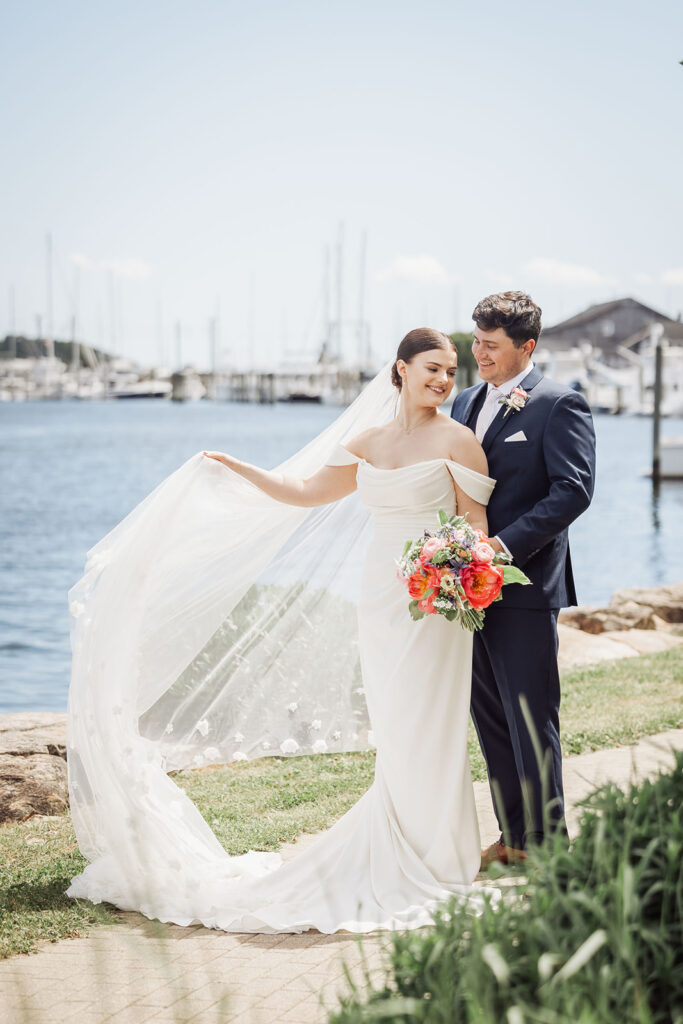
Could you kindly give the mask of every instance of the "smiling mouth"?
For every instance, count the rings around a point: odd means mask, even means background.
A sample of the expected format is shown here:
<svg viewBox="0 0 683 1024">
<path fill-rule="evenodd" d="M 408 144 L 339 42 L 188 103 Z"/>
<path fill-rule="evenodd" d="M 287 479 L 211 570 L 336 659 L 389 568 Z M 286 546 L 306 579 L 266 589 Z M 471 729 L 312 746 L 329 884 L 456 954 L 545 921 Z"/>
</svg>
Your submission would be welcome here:
<svg viewBox="0 0 683 1024">
<path fill-rule="evenodd" d="M 439 388 L 435 386 L 427 385 L 428 389 L 440 395 L 444 394 L 445 392 L 445 388 Z"/>
</svg>

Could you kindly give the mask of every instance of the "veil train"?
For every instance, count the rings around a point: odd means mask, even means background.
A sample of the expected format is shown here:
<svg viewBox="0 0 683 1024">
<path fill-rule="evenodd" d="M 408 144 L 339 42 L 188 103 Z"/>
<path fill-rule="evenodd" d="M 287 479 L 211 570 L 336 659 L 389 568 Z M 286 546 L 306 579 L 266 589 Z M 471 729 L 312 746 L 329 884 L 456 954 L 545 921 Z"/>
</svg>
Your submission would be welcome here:
<svg viewBox="0 0 683 1024">
<path fill-rule="evenodd" d="M 237 475 L 198 454 L 167 478 L 88 554 L 84 575 L 70 592 L 72 671 L 68 709 L 68 761 L 71 809 L 79 846 L 91 864 L 72 882 L 67 895 L 99 901 L 105 899 L 164 920 L 191 920 L 204 895 L 209 908 L 218 886 L 232 879 L 257 878 L 280 864 L 279 854 L 253 853 L 231 858 L 222 848 L 195 806 L 166 773 L 173 769 L 267 756 L 367 749 L 369 725 L 360 679 L 356 619 L 360 568 L 369 539 L 370 515 L 355 493 L 333 505 L 306 510 L 277 502 Z M 388 363 L 329 427 L 277 469 L 282 473 L 308 477 L 325 464 L 331 451 L 364 429 L 387 422 L 394 415 L 396 395 Z"/>
</svg>

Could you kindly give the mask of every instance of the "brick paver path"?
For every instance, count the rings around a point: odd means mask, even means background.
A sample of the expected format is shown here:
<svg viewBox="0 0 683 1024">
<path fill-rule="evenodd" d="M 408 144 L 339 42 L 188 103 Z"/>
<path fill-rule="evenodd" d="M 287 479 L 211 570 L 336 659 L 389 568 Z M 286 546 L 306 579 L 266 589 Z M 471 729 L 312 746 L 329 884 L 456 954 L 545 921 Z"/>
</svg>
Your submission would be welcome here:
<svg viewBox="0 0 683 1024">
<path fill-rule="evenodd" d="M 345 990 L 344 961 L 357 981 L 362 982 L 362 955 L 358 938 L 347 934 L 324 936 L 317 933 L 277 936 L 228 934 L 197 927 L 182 928 L 151 922 L 136 914 L 123 914 L 121 924 L 96 929 L 89 937 L 44 945 L 37 954 L 19 956 L 0 962 L 0 1018 L 8 1024 L 142 1024 L 147 1021 L 169 1024 L 192 1021 L 201 1024 L 322 1024 L 338 993 Z M 652 775 L 672 763 L 671 749 L 683 749 L 683 729 L 646 739 L 634 747 L 624 747 L 578 756 L 565 761 L 565 790 L 570 831 L 577 823 L 576 803 L 596 785 L 609 780 L 624 786 L 630 779 Z M 486 784 L 476 785 L 483 844 L 497 837 Z M 365 960 L 375 978 L 381 975 L 383 935 L 364 937 Z M 282 852 L 288 857 L 316 838 L 309 835 Z"/>
</svg>

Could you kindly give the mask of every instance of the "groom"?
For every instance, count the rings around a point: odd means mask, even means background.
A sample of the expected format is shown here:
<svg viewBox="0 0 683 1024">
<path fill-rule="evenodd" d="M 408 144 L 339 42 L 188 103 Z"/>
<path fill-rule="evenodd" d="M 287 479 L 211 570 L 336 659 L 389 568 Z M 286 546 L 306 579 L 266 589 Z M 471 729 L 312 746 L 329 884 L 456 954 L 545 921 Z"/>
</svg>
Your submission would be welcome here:
<svg viewBox="0 0 683 1024">
<path fill-rule="evenodd" d="M 495 550 L 508 552 L 533 585 L 509 584 L 502 599 L 487 610 L 484 628 L 474 636 L 472 716 L 486 762 L 501 838 L 482 853 L 482 869 L 495 860 L 505 863 L 525 859 L 527 846 L 542 841 L 547 826 L 565 828 L 559 726 L 560 685 L 557 658 L 557 620 L 560 607 L 577 604 L 568 544 L 568 527 L 591 503 L 595 466 L 595 438 L 590 408 L 581 394 L 546 379 L 531 359 L 541 333 L 541 309 L 524 292 L 510 291 L 485 297 L 475 308 L 473 353 L 483 382 L 458 394 L 450 415 L 473 430 L 487 454 L 490 476 L 498 480 L 487 509 L 489 529 Z M 520 698 L 525 697 L 533 727 L 530 732 Z M 534 748 L 537 740 L 543 753 L 541 765 Z"/>
</svg>

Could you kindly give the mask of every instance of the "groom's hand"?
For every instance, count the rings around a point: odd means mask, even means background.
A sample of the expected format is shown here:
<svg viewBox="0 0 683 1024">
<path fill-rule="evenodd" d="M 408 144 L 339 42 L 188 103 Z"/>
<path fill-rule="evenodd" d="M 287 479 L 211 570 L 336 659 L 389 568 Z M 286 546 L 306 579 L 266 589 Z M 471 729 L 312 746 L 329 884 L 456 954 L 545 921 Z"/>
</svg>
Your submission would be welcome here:
<svg viewBox="0 0 683 1024">
<path fill-rule="evenodd" d="M 497 553 L 506 552 L 503 546 L 500 542 L 497 537 L 489 538 L 489 542 L 494 551 Z"/>
</svg>

